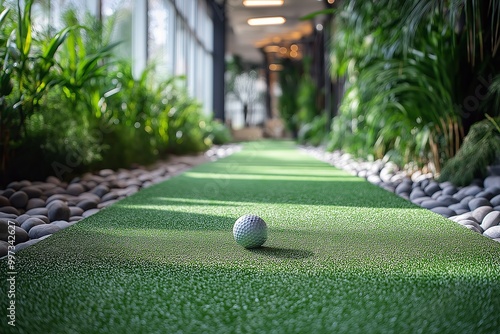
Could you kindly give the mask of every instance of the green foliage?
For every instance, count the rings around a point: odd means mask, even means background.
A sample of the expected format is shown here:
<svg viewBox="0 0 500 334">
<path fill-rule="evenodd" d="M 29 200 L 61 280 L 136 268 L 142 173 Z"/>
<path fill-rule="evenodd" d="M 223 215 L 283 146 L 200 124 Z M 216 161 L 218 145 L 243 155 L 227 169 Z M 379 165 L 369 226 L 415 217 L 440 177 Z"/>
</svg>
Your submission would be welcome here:
<svg viewBox="0 0 500 334">
<path fill-rule="evenodd" d="M 296 136 L 299 128 L 299 123 L 297 118 L 298 104 L 297 98 L 298 94 L 298 87 L 297 83 L 299 82 L 301 73 L 299 67 L 291 59 L 284 59 L 282 62 L 283 66 L 283 70 L 280 72 L 279 79 L 281 90 L 281 95 L 279 98 L 279 106 L 280 114 L 285 124 L 286 129 Z"/>
<path fill-rule="evenodd" d="M 309 144 L 315 146 L 321 145 L 327 136 L 327 131 L 326 126 L 327 122 L 327 118 L 326 114 L 315 116 L 310 122 L 303 124 L 298 133 L 298 142 L 304 144 Z"/>
<path fill-rule="evenodd" d="M 66 39 L 71 28 L 65 28 L 47 40 L 34 40 L 31 13 L 33 1 L 27 0 L 22 10 L 19 0 L 17 4 L 17 10 L 14 18 L 8 16 L 10 9 L 5 9 L 1 15 L 1 34 L 0 59 L 2 59 L 2 66 L 0 106 L 0 129 L 2 162 L 0 168 L 0 179 L 4 178 L 11 159 L 15 154 L 16 149 L 20 148 L 27 137 L 26 122 L 41 109 L 41 102 L 49 90 L 61 84 L 62 80 L 55 74 L 56 56 L 59 49 Z"/>
<path fill-rule="evenodd" d="M 0 75 L 0 126 L 2 158 L 1 183 L 16 178 L 40 179 L 50 174 L 65 177 L 94 168 L 113 168 L 128 167 L 133 164 L 149 164 L 171 152 L 182 153 L 203 151 L 214 142 L 223 143 L 230 139 L 224 126 L 203 115 L 201 105 L 187 94 L 183 77 L 174 77 L 161 81 L 154 76 L 154 64 L 147 68 L 138 79 L 134 77 L 130 60 L 118 59 L 116 52 L 117 43 L 111 42 L 111 34 L 114 17 L 103 22 L 88 14 L 81 23 L 73 10 L 69 10 L 62 15 L 66 27 L 53 35 L 49 26 L 44 33 L 33 33 L 31 9 L 33 1 L 26 1 L 24 9 L 9 7 L 0 14 L 0 64 L 2 68 Z M 31 168 L 35 162 L 38 168 Z"/>
<path fill-rule="evenodd" d="M 301 61 L 296 61 L 286 58 L 282 61 L 283 69 L 280 73 L 279 78 L 282 93 L 279 99 L 279 106 L 280 114 L 288 131 L 301 142 L 305 142 L 305 137 L 309 137 L 311 134 L 305 135 L 305 133 L 309 133 L 312 128 L 317 128 L 318 124 L 318 120 L 323 118 L 318 118 L 320 111 L 317 106 L 318 90 L 310 74 L 310 59 L 306 57 Z M 318 136 L 320 132 L 315 130 L 313 132 Z"/>
<path fill-rule="evenodd" d="M 217 145 L 221 145 L 229 143 L 233 140 L 232 135 L 230 129 L 226 125 L 221 122 L 217 120 L 210 120 L 206 122 L 205 130 L 207 137 L 213 144 Z"/>
<path fill-rule="evenodd" d="M 333 42 L 334 48 L 332 52 L 334 74 L 338 76 L 347 75 L 349 87 L 343 99 L 339 114 L 333 121 L 330 149 L 343 149 L 352 153 L 382 157 L 388 152 L 398 152 L 399 159 L 404 162 L 413 161 L 424 163 L 431 161 L 439 168 L 440 164 L 454 154 L 461 136 L 461 124 L 459 114 L 455 107 L 458 71 L 458 61 L 456 57 L 455 46 L 452 42 L 453 29 L 436 13 L 427 22 L 415 28 L 418 35 L 406 52 L 401 38 L 399 28 L 400 19 L 398 2 L 388 0 L 375 3 L 353 1 L 345 5 L 338 17 L 337 30 Z M 376 14 L 379 20 L 368 20 Z"/>
<path fill-rule="evenodd" d="M 478 122 L 472 126 L 460 149 L 454 157 L 447 162 L 441 172 L 440 181 L 450 181 L 459 186 L 464 186 L 469 184 L 475 178 L 482 178 L 486 176 L 488 166 L 492 164 L 496 159 L 500 157 L 500 129 L 498 125 L 500 118 L 495 119 L 489 119 Z"/>
</svg>

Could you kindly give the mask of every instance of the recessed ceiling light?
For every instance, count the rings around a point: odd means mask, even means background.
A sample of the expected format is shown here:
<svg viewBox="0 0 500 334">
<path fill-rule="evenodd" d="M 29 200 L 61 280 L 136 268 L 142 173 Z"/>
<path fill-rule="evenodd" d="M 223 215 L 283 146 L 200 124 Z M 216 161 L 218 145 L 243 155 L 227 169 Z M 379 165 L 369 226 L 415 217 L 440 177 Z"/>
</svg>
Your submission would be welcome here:
<svg viewBox="0 0 500 334">
<path fill-rule="evenodd" d="M 254 18 L 248 19 L 247 23 L 252 26 L 263 25 L 274 25 L 283 24 L 286 22 L 285 18 L 280 16 L 281 17 L 270 17 Z"/>
<path fill-rule="evenodd" d="M 269 70 L 274 71 L 279 71 L 283 70 L 283 65 L 279 64 L 270 64 L 269 66 Z"/>
<path fill-rule="evenodd" d="M 243 3 L 244 6 L 249 7 L 272 6 L 282 6 L 284 2 L 284 0 L 244 0 Z"/>
<path fill-rule="evenodd" d="M 275 45 L 269 45 L 264 48 L 264 51 L 269 52 L 279 52 L 280 48 L 279 46 Z"/>
</svg>

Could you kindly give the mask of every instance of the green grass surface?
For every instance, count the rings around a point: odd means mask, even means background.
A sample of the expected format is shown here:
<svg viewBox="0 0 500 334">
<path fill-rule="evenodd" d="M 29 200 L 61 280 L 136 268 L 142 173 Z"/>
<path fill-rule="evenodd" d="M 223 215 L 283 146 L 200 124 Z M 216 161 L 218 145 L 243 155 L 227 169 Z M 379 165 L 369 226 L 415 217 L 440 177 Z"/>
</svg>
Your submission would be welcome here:
<svg viewBox="0 0 500 334">
<path fill-rule="evenodd" d="M 204 164 L 165 182 L 142 191 L 17 254 L 16 259 L 16 329 L 7 326 L 7 268 L 4 260 L 0 265 L 2 315 L 0 332 L 53 333 L 89 333 L 106 332 L 129 333 L 486 333 L 498 333 L 500 329 L 500 244 L 429 211 L 418 207 L 361 179 L 349 175 L 296 150 L 291 142 L 248 143 L 243 151 L 213 163 Z M 260 215 L 269 224 L 268 239 L 263 248 L 247 250 L 234 243 L 231 226 L 239 216 L 248 213 Z"/>
</svg>

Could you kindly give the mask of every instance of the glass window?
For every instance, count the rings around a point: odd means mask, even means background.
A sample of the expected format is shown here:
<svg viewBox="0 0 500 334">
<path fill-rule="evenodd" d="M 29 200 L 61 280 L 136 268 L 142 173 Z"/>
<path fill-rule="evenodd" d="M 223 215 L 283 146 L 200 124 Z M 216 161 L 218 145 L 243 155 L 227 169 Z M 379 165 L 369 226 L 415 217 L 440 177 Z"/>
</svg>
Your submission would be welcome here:
<svg viewBox="0 0 500 334">
<path fill-rule="evenodd" d="M 148 52 L 149 60 L 153 62 L 156 66 L 156 70 L 160 77 L 160 78 L 164 78 L 173 73 L 172 70 L 173 54 L 168 50 L 171 50 L 170 43 L 172 30 L 170 22 L 172 19 L 171 3 L 167 0 L 150 0 L 148 8 Z"/>
</svg>

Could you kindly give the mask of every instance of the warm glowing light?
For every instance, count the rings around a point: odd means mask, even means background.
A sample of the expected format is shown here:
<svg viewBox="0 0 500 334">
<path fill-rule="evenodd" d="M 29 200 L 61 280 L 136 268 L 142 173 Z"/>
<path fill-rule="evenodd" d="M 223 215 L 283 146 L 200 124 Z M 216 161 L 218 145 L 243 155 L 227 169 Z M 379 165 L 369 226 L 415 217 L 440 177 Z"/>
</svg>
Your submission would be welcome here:
<svg viewBox="0 0 500 334">
<path fill-rule="evenodd" d="M 296 44 L 294 44 L 290 46 L 290 48 L 291 50 L 296 52 L 296 50 L 297 52 L 299 48 L 298 47 Z"/>
<path fill-rule="evenodd" d="M 283 68 L 284 67 L 280 64 L 270 64 L 269 66 L 269 70 L 274 71 L 281 71 Z"/>
<path fill-rule="evenodd" d="M 334 0 L 328 0 L 329 5 L 330 4 L 332 4 L 336 1 Z"/>
<path fill-rule="evenodd" d="M 287 52 L 287 48 L 285 47 L 280 47 L 279 52 L 282 54 L 286 54 Z"/>
<path fill-rule="evenodd" d="M 290 57 L 295 58 L 298 56 L 298 52 L 296 51 L 291 51 L 290 53 Z"/>
<path fill-rule="evenodd" d="M 279 46 L 273 45 L 268 45 L 270 46 L 266 46 L 264 49 L 265 52 L 279 52 L 280 48 Z"/>
<path fill-rule="evenodd" d="M 243 3 L 244 6 L 249 7 L 272 6 L 282 6 L 284 2 L 284 0 L 244 0 Z"/>
<path fill-rule="evenodd" d="M 273 25 L 284 24 L 286 21 L 284 17 L 264 17 L 260 18 L 252 18 L 247 20 L 248 24 L 252 26 L 263 25 Z"/>
</svg>

